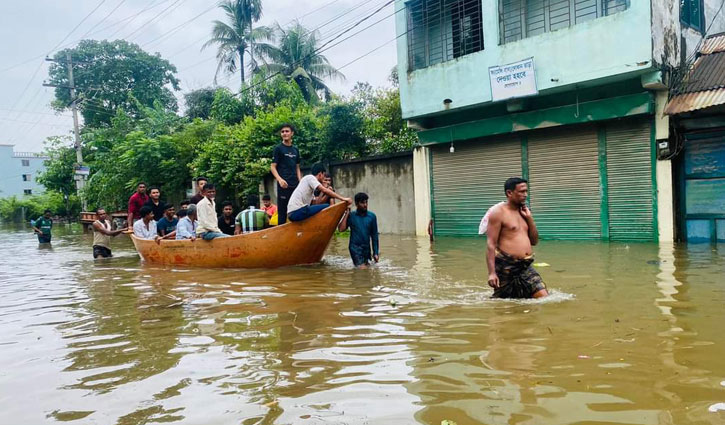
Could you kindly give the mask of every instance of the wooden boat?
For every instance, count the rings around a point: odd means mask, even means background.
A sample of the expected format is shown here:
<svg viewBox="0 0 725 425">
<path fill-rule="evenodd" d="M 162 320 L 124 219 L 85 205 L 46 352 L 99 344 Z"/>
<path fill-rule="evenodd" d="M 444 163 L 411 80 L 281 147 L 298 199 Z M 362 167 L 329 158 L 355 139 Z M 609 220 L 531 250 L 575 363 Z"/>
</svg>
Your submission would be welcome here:
<svg viewBox="0 0 725 425">
<path fill-rule="evenodd" d="M 159 244 L 152 240 L 141 239 L 132 234 L 130 235 L 137 251 L 144 261 L 154 264 L 190 266 L 216 268 L 224 267 L 231 268 L 274 268 L 293 265 L 312 264 L 320 261 L 348 204 L 338 203 L 305 220 L 298 222 L 291 222 L 257 232 L 205 241 L 200 238 L 194 241 L 188 240 L 162 240 Z"/>
</svg>

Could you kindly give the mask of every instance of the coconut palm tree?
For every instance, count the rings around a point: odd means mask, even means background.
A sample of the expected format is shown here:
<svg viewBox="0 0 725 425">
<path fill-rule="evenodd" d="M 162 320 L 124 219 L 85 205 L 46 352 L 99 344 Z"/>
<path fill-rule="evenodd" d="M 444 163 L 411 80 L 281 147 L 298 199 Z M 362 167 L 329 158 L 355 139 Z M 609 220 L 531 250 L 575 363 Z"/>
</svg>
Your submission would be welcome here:
<svg viewBox="0 0 725 425">
<path fill-rule="evenodd" d="M 253 23 L 259 20 L 262 14 L 262 7 L 261 0 L 224 0 L 219 3 L 219 7 L 224 11 L 227 17 L 227 22 L 214 20 L 211 38 L 202 46 L 202 50 L 213 45 L 217 45 L 217 55 L 218 65 L 215 75 L 215 84 L 219 73 L 222 69 L 231 74 L 240 70 L 242 86 L 245 82 L 245 53 L 250 56 L 249 68 L 254 70 L 258 67 L 253 55 L 255 42 L 262 42 L 271 39 L 273 32 L 270 28 L 262 26 L 253 29 Z"/>
<path fill-rule="evenodd" d="M 258 70 L 266 75 L 281 74 L 296 82 L 308 101 L 314 101 L 318 99 L 317 93 L 322 91 L 327 99 L 331 98 L 333 91 L 325 84 L 325 80 L 330 79 L 344 80 L 345 76 L 341 72 L 331 65 L 326 57 L 319 53 L 319 35 L 317 31 L 309 31 L 297 21 L 285 30 L 277 23 L 274 30 L 277 46 L 267 43 L 260 43 L 255 46 L 255 52 L 262 62 Z"/>
</svg>

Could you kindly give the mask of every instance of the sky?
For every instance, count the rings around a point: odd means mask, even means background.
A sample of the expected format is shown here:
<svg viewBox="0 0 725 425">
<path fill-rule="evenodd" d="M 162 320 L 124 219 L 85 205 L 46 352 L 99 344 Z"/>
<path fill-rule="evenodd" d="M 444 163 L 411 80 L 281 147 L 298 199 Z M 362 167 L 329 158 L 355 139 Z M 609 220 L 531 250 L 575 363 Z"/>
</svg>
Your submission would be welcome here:
<svg viewBox="0 0 725 425">
<path fill-rule="evenodd" d="M 72 116 L 69 111 L 58 114 L 49 107 L 54 89 L 41 86 L 47 78 L 48 64 L 43 58 L 63 48 L 75 46 L 80 39 L 124 39 L 138 44 L 146 51 L 159 54 L 177 67 L 182 90 L 176 93 L 180 100 L 184 92 L 213 85 L 216 66 L 214 47 L 200 50 L 210 33 L 213 20 L 224 20 L 223 12 L 215 6 L 217 2 L 209 0 L 46 0 L 24 1 L 0 1 L 0 16 L 4 17 L 0 30 L 0 89 L 0 144 L 15 144 L 15 152 L 42 152 L 44 142 L 48 136 L 72 134 Z M 389 86 L 388 75 L 396 63 L 394 9 L 392 3 L 341 37 L 338 41 L 358 33 L 347 40 L 322 52 L 347 78 L 343 81 L 329 81 L 329 86 L 338 94 L 347 95 L 357 81 L 366 81 L 375 86 Z M 270 25 L 276 22 L 284 27 L 296 19 L 310 29 L 318 29 L 323 44 L 386 4 L 389 0 L 263 0 L 263 16 L 258 24 Z M 220 74 L 218 83 L 238 91 L 239 75 Z"/>
</svg>

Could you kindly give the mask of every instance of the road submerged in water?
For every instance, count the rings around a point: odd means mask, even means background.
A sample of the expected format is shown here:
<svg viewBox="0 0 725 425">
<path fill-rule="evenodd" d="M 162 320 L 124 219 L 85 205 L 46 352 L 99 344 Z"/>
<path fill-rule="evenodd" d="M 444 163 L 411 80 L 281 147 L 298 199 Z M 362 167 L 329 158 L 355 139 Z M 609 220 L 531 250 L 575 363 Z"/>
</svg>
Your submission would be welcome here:
<svg viewBox="0 0 725 425">
<path fill-rule="evenodd" d="M 538 268 L 553 294 L 544 301 L 492 301 L 486 279 L 483 239 L 445 238 L 430 244 L 426 238 L 381 236 L 382 263 L 369 270 L 353 270 L 344 237 L 334 239 L 322 264 L 273 270 L 219 270 L 152 267 L 141 262 L 126 236 L 113 240 L 115 259 L 93 261 L 90 236 L 59 225 L 51 248 L 42 248 L 26 229 L 2 228 L 0 268 L 0 423 L 144 424 L 149 423 L 210 424 L 440 424 L 445 420 L 463 424 L 720 424 L 725 422 L 725 341 L 722 322 L 725 317 L 725 246 L 543 242 L 537 251 Z"/>
</svg>

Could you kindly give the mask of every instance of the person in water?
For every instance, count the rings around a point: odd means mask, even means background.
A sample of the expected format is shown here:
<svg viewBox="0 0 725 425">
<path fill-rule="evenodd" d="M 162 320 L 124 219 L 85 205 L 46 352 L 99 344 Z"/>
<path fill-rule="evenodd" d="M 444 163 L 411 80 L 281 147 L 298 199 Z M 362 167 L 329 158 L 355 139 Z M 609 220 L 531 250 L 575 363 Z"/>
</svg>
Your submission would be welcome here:
<svg viewBox="0 0 725 425">
<path fill-rule="evenodd" d="M 355 267 L 362 268 L 367 268 L 372 260 L 379 263 L 379 245 L 377 220 L 375 214 L 368 210 L 368 195 L 364 193 L 357 193 L 354 198 L 356 208 L 355 212 L 346 211 L 338 227 L 339 232 L 344 232 L 349 228 L 351 232 L 349 242 L 349 251 Z"/>
<path fill-rule="evenodd" d="M 326 170 L 323 165 L 318 163 L 312 166 L 311 174 L 306 176 L 302 179 L 290 198 L 288 208 L 288 219 L 294 222 L 303 220 L 313 216 L 331 205 L 327 204 L 310 205 L 314 197 L 314 191 L 319 188 L 321 192 L 332 198 L 338 199 L 349 204 L 353 201 L 349 198 L 346 198 L 323 186 L 322 183 L 324 179 Z M 280 215 L 282 210 L 280 207 Z"/>
<path fill-rule="evenodd" d="M 538 242 L 538 231 L 530 209 L 526 205 L 528 194 L 528 181 L 520 178 L 511 178 L 505 181 L 504 187 L 507 200 L 505 204 L 492 210 L 489 219 L 487 231 L 487 264 L 489 273 L 488 283 L 494 290 L 493 298 L 538 298 L 548 296 L 546 287 L 541 277 L 532 265 L 534 259 L 533 248 Z"/>
<path fill-rule="evenodd" d="M 51 239 L 52 235 L 51 232 L 53 224 L 52 218 L 52 210 L 46 209 L 43 215 L 33 222 L 32 225 L 33 230 L 37 235 L 39 244 L 47 244 L 51 243 Z"/>
<path fill-rule="evenodd" d="M 92 246 L 94 259 L 99 257 L 106 258 L 113 257 L 110 244 L 112 237 L 115 237 L 127 230 L 127 228 L 112 230 L 112 225 L 108 218 L 106 211 L 102 208 L 98 208 L 96 211 L 97 220 L 93 222 L 93 244 Z"/>
</svg>

